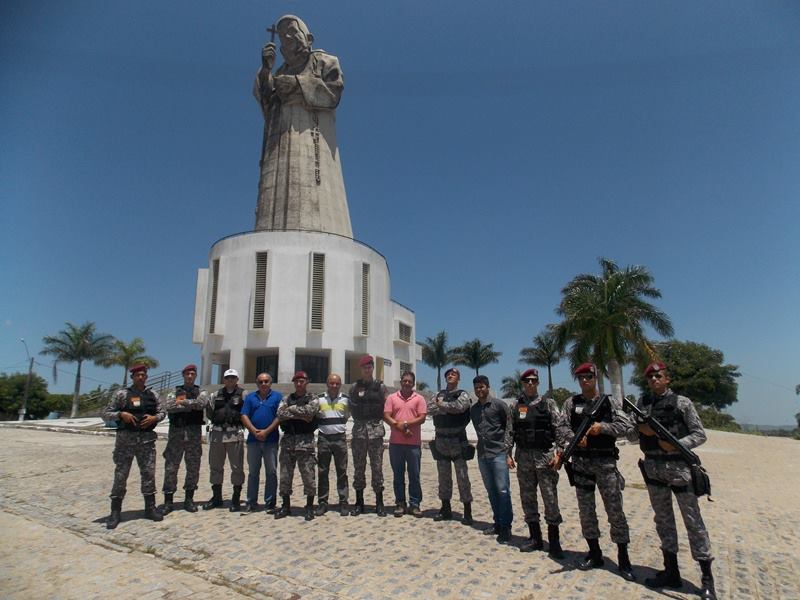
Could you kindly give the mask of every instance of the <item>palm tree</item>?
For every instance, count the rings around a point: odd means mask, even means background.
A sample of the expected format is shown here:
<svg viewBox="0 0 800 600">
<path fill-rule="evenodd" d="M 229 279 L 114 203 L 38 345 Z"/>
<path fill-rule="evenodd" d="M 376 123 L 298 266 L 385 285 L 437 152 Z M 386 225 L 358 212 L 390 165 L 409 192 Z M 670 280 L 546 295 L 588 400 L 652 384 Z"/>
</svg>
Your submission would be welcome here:
<svg viewBox="0 0 800 600">
<path fill-rule="evenodd" d="M 90 360 L 100 366 L 112 350 L 113 337 L 106 334 L 100 334 L 95 331 L 96 325 L 92 322 L 87 322 L 79 326 L 67 322 L 65 329 L 60 331 L 56 336 L 45 336 L 43 340 L 44 348 L 39 354 L 56 356 L 53 365 L 53 380 L 57 379 L 57 366 L 59 362 L 76 362 L 77 366 L 71 414 L 70 418 L 75 418 L 78 412 L 81 378 L 81 368 L 84 361 Z"/>
<path fill-rule="evenodd" d="M 611 259 L 599 258 L 602 275 L 581 274 L 572 279 L 562 290 L 562 300 L 556 312 L 564 318 L 556 330 L 560 340 L 571 343 L 570 356 L 573 365 L 590 357 L 602 372 L 608 374 L 611 384 L 613 396 L 620 402 L 624 395 L 621 365 L 625 363 L 629 355 L 654 358 L 654 351 L 644 332 L 644 327 L 649 326 L 659 334 L 666 337 L 673 336 L 673 327 L 668 316 L 645 299 L 660 298 L 661 292 L 653 286 L 654 278 L 646 267 L 638 265 L 628 266 L 621 270 Z"/>
<path fill-rule="evenodd" d="M 523 394 L 523 388 L 521 378 L 521 372 L 517 369 L 512 376 L 503 377 L 501 384 L 500 392 L 502 398 L 517 398 Z"/>
<path fill-rule="evenodd" d="M 462 345 L 452 350 L 452 360 L 454 364 L 466 366 L 475 370 L 477 377 L 480 368 L 486 365 L 499 362 L 498 358 L 503 354 L 493 350 L 493 343 L 485 344 L 479 339 L 475 338 L 474 340 L 466 342 Z"/>
<path fill-rule="evenodd" d="M 441 377 L 441 369 L 448 365 L 451 359 L 451 350 L 448 348 L 446 331 L 442 330 L 433 337 L 427 337 L 425 342 L 421 342 L 422 352 L 422 361 L 432 368 L 437 370 L 437 390 L 442 390 Z"/>
<path fill-rule="evenodd" d="M 533 346 L 521 348 L 519 362 L 527 365 L 542 366 L 547 368 L 548 376 L 548 390 L 552 394 L 553 389 L 551 368 L 560 361 L 564 348 L 560 342 L 556 326 L 552 324 L 546 326 L 545 330 L 533 338 Z"/>
<path fill-rule="evenodd" d="M 106 359 L 99 363 L 103 366 L 108 367 L 120 365 L 124 367 L 124 375 L 122 387 L 127 387 L 128 373 L 130 367 L 136 364 L 143 364 L 150 368 L 156 368 L 159 364 L 158 360 L 150 356 L 145 354 L 146 350 L 143 340 L 136 336 L 131 342 L 127 344 L 123 341 L 118 339 L 114 340 L 112 352 Z"/>
</svg>

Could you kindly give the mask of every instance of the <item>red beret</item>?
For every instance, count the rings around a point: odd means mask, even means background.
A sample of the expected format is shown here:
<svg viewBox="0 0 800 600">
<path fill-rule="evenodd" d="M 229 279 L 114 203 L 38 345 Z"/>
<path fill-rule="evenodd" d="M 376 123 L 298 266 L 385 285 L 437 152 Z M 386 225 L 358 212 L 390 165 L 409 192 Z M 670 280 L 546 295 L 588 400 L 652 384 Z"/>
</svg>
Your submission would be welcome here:
<svg viewBox="0 0 800 600">
<path fill-rule="evenodd" d="M 197 366 L 194 364 L 188 364 L 182 369 L 182 373 L 186 373 L 188 371 L 193 371 L 197 372 Z"/>
<path fill-rule="evenodd" d="M 597 369 L 595 365 L 591 362 L 587 362 L 580 365 L 575 369 L 574 374 L 576 376 L 580 374 L 589 373 L 596 376 L 597 374 Z"/>
<path fill-rule="evenodd" d="M 360 358 L 358 363 L 360 367 L 363 367 L 369 364 L 373 364 L 374 366 L 374 360 L 372 356 L 370 355 L 366 355 Z"/>
<path fill-rule="evenodd" d="M 534 377 L 538 379 L 539 375 L 538 374 L 538 370 L 534 368 L 529 368 L 531 369 L 528 369 L 522 373 L 520 379 L 524 379 L 530 377 Z"/>
<path fill-rule="evenodd" d="M 147 365 L 143 364 L 140 363 L 135 365 L 130 368 L 130 374 L 134 374 L 140 372 L 145 372 L 149 371 Z"/>
<path fill-rule="evenodd" d="M 649 364 L 646 368 L 644 372 L 645 377 L 649 376 L 652 373 L 664 370 L 666 370 L 666 364 L 659 362 L 654 362 Z"/>
<path fill-rule="evenodd" d="M 460 373 L 459 369 L 455 368 L 456 367 L 451 367 L 445 371 L 444 375 L 445 375 L 446 378 L 450 372 L 455 372 L 460 378 Z"/>
<path fill-rule="evenodd" d="M 305 371 L 299 371 L 294 374 L 294 375 L 292 379 L 292 383 L 298 379 L 304 379 L 308 380 L 308 377 Z"/>
</svg>

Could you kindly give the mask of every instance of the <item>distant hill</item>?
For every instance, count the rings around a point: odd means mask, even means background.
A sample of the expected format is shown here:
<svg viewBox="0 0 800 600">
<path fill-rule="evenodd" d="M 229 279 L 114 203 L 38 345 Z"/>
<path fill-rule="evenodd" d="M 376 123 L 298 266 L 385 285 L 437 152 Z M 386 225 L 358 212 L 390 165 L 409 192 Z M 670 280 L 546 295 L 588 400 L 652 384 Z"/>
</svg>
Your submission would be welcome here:
<svg viewBox="0 0 800 600">
<path fill-rule="evenodd" d="M 776 431 L 780 430 L 785 431 L 792 431 L 797 428 L 797 424 L 795 422 L 794 424 L 778 425 L 764 425 L 744 424 L 740 424 L 744 431 Z"/>
</svg>

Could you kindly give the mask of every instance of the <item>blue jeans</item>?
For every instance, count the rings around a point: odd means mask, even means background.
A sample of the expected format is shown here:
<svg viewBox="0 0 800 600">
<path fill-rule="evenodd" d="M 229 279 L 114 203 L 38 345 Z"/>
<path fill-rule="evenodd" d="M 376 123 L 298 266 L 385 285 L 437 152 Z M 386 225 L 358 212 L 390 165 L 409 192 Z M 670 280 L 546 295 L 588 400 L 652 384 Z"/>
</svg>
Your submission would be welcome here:
<svg viewBox="0 0 800 600">
<path fill-rule="evenodd" d="M 247 483 L 247 502 L 254 505 L 258 502 L 261 465 L 263 461 L 265 472 L 264 502 L 268 505 L 276 502 L 277 484 L 277 465 L 278 443 L 258 442 L 247 443 L 248 478 Z"/>
<path fill-rule="evenodd" d="M 406 501 L 405 484 L 405 472 L 408 471 L 409 487 L 409 505 L 419 507 L 422 499 L 422 492 L 420 479 L 421 457 L 421 450 L 420 446 L 390 443 L 389 448 L 390 463 L 393 471 L 393 484 L 395 500 L 398 504 Z"/>
<path fill-rule="evenodd" d="M 491 457 L 478 457 L 478 464 L 484 485 L 488 493 L 495 525 L 500 528 L 510 528 L 513 520 L 513 512 L 510 493 L 510 486 L 509 471 L 504 453 Z"/>
</svg>

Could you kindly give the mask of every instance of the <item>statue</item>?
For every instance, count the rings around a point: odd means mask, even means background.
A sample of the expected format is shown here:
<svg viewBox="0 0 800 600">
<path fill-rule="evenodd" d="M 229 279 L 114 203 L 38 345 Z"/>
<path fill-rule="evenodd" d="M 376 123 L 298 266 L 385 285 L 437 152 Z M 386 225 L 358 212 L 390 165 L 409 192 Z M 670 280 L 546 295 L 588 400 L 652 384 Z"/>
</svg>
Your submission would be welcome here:
<svg viewBox="0 0 800 600">
<path fill-rule="evenodd" d="M 320 50 L 312 50 L 313 36 L 304 22 L 294 15 L 285 15 L 267 31 L 278 35 L 284 63 L 272 74 L 276 53 L 275 43 L 271 41 L 262 49 L 262 65 L 256 75 L 254 93 L 264 115 L 264 129 L 255 230 L 299 230 L 329 232 L 353 238 L 335 131 L 335 110 L 339 103 L 344 86 L 342 73 L 337 58 Z"/>
</svg>

